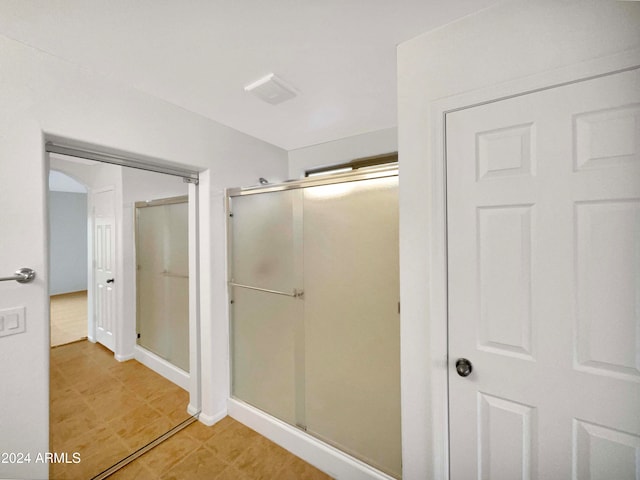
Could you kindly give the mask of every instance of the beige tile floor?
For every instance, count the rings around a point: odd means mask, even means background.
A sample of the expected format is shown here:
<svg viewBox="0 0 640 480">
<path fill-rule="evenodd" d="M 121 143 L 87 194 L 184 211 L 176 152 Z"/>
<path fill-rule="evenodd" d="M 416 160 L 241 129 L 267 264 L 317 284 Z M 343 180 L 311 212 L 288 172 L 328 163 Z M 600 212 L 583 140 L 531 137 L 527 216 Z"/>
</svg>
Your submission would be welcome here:
<svg viewBox="0 0 640 480">
<path fill-rule="evenodd" d="M 261 480 L 329 480 L 330 477 L 252 430 L 229 417 L 226 417 L 212 427 L 207 427 L 197 421 L 110 477 L 119 480 L 137 479 L 148 480 Z"/>
<path fill-rule="evenodd" d="M 90 478 L 151 441 L 189 417 L 186 411 L 188 403 L 188 393 L 171 382 L 134 360 L 119 362 L 115 360 L 112 353 L 100 345 L 85 340 L 52 348 L 50 359 L 50 448 L 54 452 L 80 453 L 82 461 L 78 464 L 51 464 L 50 478 L 62 479 Z"/>
<path fill-rule="evenodd" d="M 51 464 L 50 479 L 89 479 L 186 419 L 187 392 L 135 361 L 117 362 L 109 351 L 97 344 L 82 341 L 51 349 L 50 450 L 57 452 L 81 452 L 80 464 Z M 260 480 L 272 479 L 285 480 L 328 480 L 328 476 L 252 430 L 228 417 L 211 427 L 195 422 L 111 476 L 111 479 L 155 479 Z"/>
<path fill-rule="evenodd" d="M 82 291 L 65 294 L 50 296 L 51 336 L 51 346 L 56 346 L 76 341 L 87 337 L 87 291 Z"/>
</svg>

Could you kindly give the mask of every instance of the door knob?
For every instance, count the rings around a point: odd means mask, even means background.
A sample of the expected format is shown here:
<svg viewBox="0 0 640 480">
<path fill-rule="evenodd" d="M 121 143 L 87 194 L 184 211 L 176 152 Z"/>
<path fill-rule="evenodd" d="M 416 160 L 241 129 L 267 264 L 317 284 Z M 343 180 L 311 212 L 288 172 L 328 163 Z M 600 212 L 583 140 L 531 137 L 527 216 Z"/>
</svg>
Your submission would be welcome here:
<svg viewBox="0 0 640 480">
<path fill-rule="evenodd" d="M 110 278 L 112 279 L 108 279 L 107 278 L 106 283 L 114 283 L 114 278 Z"/>
<path fill-rule="evenodd" d="M 469 376 L 473 369 L 472 364 L 468 359 L 464 358 L 459 358 L 455 363 L 457 373 L 462 377 L 466 377 Z"/>
</svg>

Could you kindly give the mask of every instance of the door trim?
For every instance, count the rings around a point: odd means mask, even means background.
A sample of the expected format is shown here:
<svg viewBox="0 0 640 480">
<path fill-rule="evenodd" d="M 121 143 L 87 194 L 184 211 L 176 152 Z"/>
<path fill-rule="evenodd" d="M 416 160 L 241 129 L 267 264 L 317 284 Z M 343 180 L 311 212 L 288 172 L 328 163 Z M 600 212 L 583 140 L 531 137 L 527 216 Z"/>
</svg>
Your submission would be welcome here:
<svg viewBox="0 0 640 480">
<path fill-rule="evenodd" d="M 623 53 L 584 62 L 450 97 L 431 102 L 428 114 L 430 128 L 429 135 L 432 140 L 430 157 L 434 159 L 429 168 L 431 198 L 427 210 L 430 226 L 427 248 L 430 261 L 428 267 L 428 289 L 429 305 L 426 314 L 429 324 L 429 358 L 426 363 L 426 370 L 420 373 L 430 378 L 430 397 L 425 400 L 432 420 L 431 449 L 427 454 L 430 460 L 431 470 L 435 478 L 450 479 L 449 414 L 448 375 L 449 369 L 448 346 L 447 236 L 446 151 L 446 115 L 460 110 L 595 78 L 640 68 L 640 48 Z M 402 417 L 411 418 L 412 412 L 405 409 Z M 414 342 L 412 338 L 404 338 L 402 342 Z M 403 385 L 404 392 L 408 385 Z"/>
</svg>

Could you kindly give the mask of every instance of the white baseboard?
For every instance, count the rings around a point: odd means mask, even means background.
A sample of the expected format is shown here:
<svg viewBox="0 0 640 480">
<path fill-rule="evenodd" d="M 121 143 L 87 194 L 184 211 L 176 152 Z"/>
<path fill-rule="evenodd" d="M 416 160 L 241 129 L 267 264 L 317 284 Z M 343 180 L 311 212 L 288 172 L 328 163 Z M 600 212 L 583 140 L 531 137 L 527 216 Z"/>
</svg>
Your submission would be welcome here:
<svg viewBox="0 0 640 480">
<path fill-rule="evenodd" d="M 213 416 L 202 413 L 199 414 L 198 419 L 200 422 L 207 426 L 211 426 L 223 419 L 227 415 L 227 411 L 221 411 L 216 414 L 212 415 Z"/>
<path fill-rule="evenodd" d="M 128 355 L 123 355 L 115 354 L 114 356 L 116 360 L 120 362 L 124 362 L 135 358 L 135 354 L 133 353 Z"/>
<path fill-rule="evenodd" d="M 189 391 L 190 387 L 190 377 L 188 373 L 182 370 L 155 354 L 137 345 L 136 344 L 134 351 L 134 358 L 141 363 L 157 373 L 161 375 L 182 388 Z"/>
<path fill-rule="evenodd" d="M 200 410 L 194 406 L 190 403 L 188 406 L 187 411 L 188 414 L 192 416 L 195 416 L 200 414 Z"/>
<path fill-rule="evenodd" d="M 395 480 L 391 477 L 325 443 L 241 401 L 234 399 L 228 399 L 228 415 L 246 425 L 332 477 L 336 479 L 355 480 Z"/>
</svg>

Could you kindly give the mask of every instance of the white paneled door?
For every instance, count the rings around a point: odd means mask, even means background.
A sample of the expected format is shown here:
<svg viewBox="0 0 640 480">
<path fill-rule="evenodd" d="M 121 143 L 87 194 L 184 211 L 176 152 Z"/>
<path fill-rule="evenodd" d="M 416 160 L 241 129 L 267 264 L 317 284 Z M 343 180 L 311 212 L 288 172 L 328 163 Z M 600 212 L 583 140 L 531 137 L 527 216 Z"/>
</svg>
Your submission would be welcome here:
<svg viewBox="0 0 640 480">
<path fill-rule="evenodd" d="M 640 73 L 635 69 L 449 113 L 446 120 L 449 305 L 450 472 L 452 480 L 575 479 L 640 480 Z M 467 358 L 472 367 L 470 375 L 463 361 L 456 369 L 456 361 Z"/>
<path fill-rule="evenodd" d="M 93 194 L 93 266 L 94 290 L 93 294 L 94 304 L 94 320 L 96 340 L 113 352 L 115 348 L 115 338 L 114 334 L 116 301 L 115 296 L 115 230 L 116 226 L 115 217 L 115 193 L 114 189 L 108 189 Z"/>
</svg>

